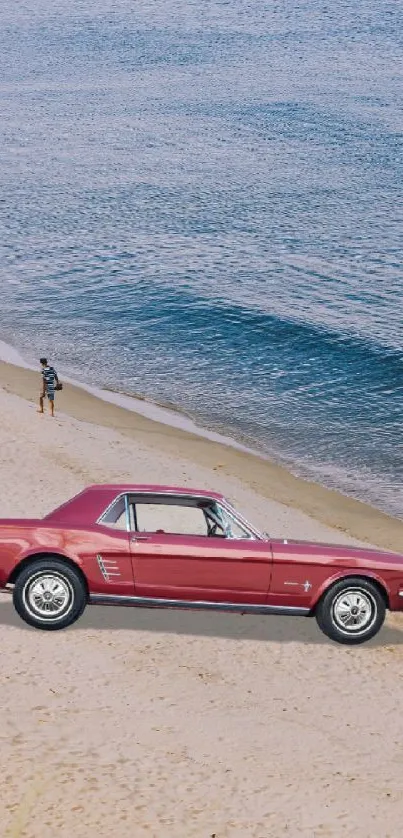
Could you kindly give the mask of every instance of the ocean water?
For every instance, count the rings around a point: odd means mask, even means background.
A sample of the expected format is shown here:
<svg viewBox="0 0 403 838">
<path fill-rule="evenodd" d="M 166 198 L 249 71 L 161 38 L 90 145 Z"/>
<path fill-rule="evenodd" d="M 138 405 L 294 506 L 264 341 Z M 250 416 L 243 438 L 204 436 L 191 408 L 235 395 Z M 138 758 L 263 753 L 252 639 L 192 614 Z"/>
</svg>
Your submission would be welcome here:
<svg viewBox="0 0 403 838">
<path fill-rule="evenodd" d="M 394 0 L 289 0 L 288 4 L 265 0 L 139 0 L 136 4 L 123 0 L 26 0 L 0 8 L 0 337 L 30 358 L 48 354 L 64 374 L 175 406 L 213 431 L 229 434 L 304 475 L 403 518 L 403 154 L 403 10 Z"/>
</svg>

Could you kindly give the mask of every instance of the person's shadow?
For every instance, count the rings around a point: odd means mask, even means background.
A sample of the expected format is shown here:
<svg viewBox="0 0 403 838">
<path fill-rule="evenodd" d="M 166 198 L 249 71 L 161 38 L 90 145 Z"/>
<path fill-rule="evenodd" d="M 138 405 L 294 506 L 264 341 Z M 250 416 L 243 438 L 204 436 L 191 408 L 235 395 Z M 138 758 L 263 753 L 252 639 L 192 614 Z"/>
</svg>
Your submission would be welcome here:
<svg viewBox="0 0 403 838">
<path fill-rule="evenodd" d="M 314 618 L 270 615 L 271 616 L 231 614 L 216 612 L 188 611 L 168 609 L 108 606 L 88 606 L 80 619 L 65 631 L 77 632 L 89 630 L 167 633 L 189 636 L 211 637 L 281 643 L 296 642 L 308 644 L 333 644 L 320 630 Z M 380 646 L 403 645 L 403 629 L 394 628 L 385 623 L 378 635 L 360 647 L 362 649 Z M 11 598 L 0 602 L 0 624 L 14 627 L 29 631 L 38 631 L 26 624 L 15 611 Z"/>
</svg>

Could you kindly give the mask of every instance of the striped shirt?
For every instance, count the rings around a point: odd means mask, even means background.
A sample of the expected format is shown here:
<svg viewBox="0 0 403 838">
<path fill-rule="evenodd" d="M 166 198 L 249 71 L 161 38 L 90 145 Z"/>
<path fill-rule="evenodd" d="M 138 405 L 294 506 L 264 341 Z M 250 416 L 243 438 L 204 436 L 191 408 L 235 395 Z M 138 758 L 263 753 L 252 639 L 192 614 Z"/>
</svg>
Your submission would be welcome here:
<svg viewBox="0 0 403 838">
<path fill-rule="evenodd" d="M 53 367 L 48 365 L 49 366 L 44 367 L 42 371 L 42 375 L 44 380 L 45 389 L 47 393 L 53 393 L 55 388 L 55 382 L 57 379 L 57 375 L 56 371 Z"/>
</svg>

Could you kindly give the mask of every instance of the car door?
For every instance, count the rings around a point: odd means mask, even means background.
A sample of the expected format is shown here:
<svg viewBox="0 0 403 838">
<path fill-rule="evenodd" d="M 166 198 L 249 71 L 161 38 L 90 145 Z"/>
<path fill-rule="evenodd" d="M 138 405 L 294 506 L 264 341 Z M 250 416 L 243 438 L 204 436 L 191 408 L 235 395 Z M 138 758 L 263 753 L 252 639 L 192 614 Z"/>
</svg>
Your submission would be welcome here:
<svg viewBox="0 0 403 838">
<path fill-rule="evenodd" d="M 264 604 L 267 600 L 271 571 L 271 555 L 269 543 L 246 539 L 229 539 L 225 538 L 150 532 L 131 533 L 130 542 L 136 595 L 141 597 L 183 600 L 199 600 L 211 602 L 226 602 L 252 604 Z"/>
</svg>

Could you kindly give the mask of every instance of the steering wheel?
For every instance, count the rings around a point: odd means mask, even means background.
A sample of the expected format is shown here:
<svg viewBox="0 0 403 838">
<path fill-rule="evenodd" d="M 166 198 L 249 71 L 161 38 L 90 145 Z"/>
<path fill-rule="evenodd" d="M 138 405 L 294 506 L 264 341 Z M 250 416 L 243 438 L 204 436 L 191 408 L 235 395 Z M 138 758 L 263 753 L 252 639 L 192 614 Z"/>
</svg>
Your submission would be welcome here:
<svg viewBox="0 0 403 838">
<path fill-rule="evenodd" d="M 225 533 L 218 533 L 218 529 L 222 529 L 218 523 L 210 524 L 208 522 L 208 536 L 211 537 L 223 537 L 223 538 L 227 537 Z"/>
</svg>

